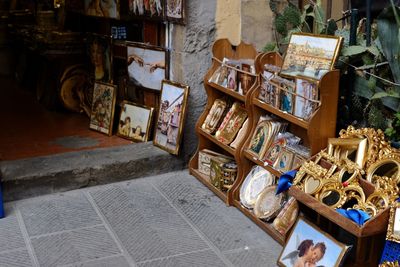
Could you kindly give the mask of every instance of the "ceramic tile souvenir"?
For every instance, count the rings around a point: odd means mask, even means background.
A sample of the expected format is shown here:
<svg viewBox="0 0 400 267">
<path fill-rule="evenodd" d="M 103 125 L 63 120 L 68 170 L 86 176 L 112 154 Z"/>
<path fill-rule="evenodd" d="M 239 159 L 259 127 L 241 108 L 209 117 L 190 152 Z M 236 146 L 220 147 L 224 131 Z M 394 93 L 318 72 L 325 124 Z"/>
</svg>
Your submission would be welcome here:
<svg viewBox="0 0 400 267">
<path fill-rule="evenodd" d="M 206 132 L 212 134 L 217 128 L 218 127 L 224 113 L 227 105 L 225 101 L 221 99 L 216 99 L 213 104 L 203 124 L 202 125 L 202 129 Z"/>
</svg>

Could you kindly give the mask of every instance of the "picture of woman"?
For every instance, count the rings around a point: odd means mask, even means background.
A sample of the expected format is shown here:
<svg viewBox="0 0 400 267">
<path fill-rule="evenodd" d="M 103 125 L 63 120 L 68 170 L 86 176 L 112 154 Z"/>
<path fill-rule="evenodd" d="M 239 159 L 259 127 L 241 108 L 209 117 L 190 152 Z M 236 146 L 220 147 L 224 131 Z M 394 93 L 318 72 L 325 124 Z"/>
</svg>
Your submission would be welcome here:
<svg viewBox="0 0 400 267">
<path fill-rule="evenodd" d="M 87 37 L 88 51 L 93 68 L 95 80 L 108 83 L 112 81 L 111 68 L 112 64 L 111 59 L 112 57 L 110 53 L 111 49 L 111 41 L 110 37 L 93 34 Z"/>
<path fill-rule="evenodd" d="M 93 97 L 93 102 L 90 119 L 90 129 L 97 130 L 97 131 L 111 135 L 112 131 L 113 118 L 114 114 L 115 96 L 116 87 L 114 85 L 101 83 L 96 82 L 94 86 Z"/>
<path fill-rule="evenodd" d="M 85 14 L 91 16 L 96 16 L 110 18 L 119 18 L 119 15 L 118 4 L 117 0 L 85 0 Z"/>
</svg>

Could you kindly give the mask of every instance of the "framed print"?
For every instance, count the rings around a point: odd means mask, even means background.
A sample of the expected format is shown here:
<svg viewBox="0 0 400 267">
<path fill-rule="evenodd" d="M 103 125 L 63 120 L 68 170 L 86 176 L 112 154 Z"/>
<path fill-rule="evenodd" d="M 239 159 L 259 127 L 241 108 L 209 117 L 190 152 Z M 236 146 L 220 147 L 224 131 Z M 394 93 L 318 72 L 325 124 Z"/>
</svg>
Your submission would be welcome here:
<svg viewBox="0 0 400 267">
<path fill-rule="evenodd" d="M 119 10 L 119 0 L 110 0 L 106 1 L 98 0 L 84 0 L 85 15 L 101 17 L 118 19 L 120 17 Z"/>
<path fill-rule="evenodd" d="M 236 91 L 237 89 L 237 73 L 236 69 L 232 68 L 230 68 L 228 69 L 227 84 L 227 88 Z"/>
<path fill-rule="evenodd" d="M 122 104 L 121 112 L 119 122 L 117 135 L 127 139 L 144 142 L 148 141 L 152 119 L 153 112 L 153 108 L 147 107 L 125 101 Z"/>
<path fill-rule="evenodd" d="M 265 102 L 270 105 L 277 108 L 280 108 L 279 104 L 280 102 L 280 91 L 279 89 L 280 85 L 280 81 L 277 79 L 274 78 L 269 81 L 269 85 L 270 86 L 266 87 L 265 100 Z"/>
<path fill-rule="evenodd" d="M 310 78 L 318 81 L 324 74 L 333 69 L 335 61 L 338 55 L 342 39 L 342 37 L 331 36 L 327 35 L 317 35 L 301 33 L 293 33 L 291 36 L 282 67 L 280 75 L 291 76 L 291 77 L 302 76 Z"/>
<path fill-rule="evenodd" d="M 274 167 L 276 169 L 284 173 L 290 170 L 292 166 L 294 155 L 294 153 L 290 151 L 283 148 L 282 151 L 279 156 L 278 160 L 275 162 Z"/>
<path fill-rule="evenodd" d="M 141 43 L 127 43 L 127 66 L 129 79 L 136 87 L 160 91 L 161 87 L 161 83 L 163 79 L 168 79 L 168 62 L 167 51 L 163 48 L 155 46 L 145 45 Z"/>
<path fill-rule="evenodd" d="M 287 143 L 285 138 L 280 138 L 272 143 L 265 154 L 263 161 L 268 163 L 269 165 L 274 166 L 276 161 L 277 161 L 283 149 L 286 145 L 286 143 Z"/>
<path fill-rule="evenodd" d="M 112 83 L 113 62 L 112 61 L 112 41 L 111 36 L 107 36 L 91 33 L 93 34 L 88 34 L 86 38 L 87 52 L 89 56 L 92 67 L 94 77 L 96 81 L 107 83 Z"/>
<path fill-rule="evenodd" d="M 294 110 L 293 115 L 294 115 L 305 120 L 309 120 L 312 115 L 319 105 L 318 98 L 319 100 L 318 91 L 318 84 L 315 82 L 309 80 L 297 78 L 296 81 L 296 92 Z"/>
<path fill-rule="evenodd" d="M 280 108 L 281 110 L 290 114 L 294 113 L 293 112 L 294 105 L 293 101 L 294 97 L 293 93 L 295 92 L 295 85 L 293 82 L 289 81 L 286 81 L 281 83 L 282 88 L 280 91 Z"/>
<path fill-rule="evenodd" d="M 134 16 L 138 17 L 154 19 L 161 20 L 164 18 L 164 1 L 166 0 L 128 0 L 129 6 L 129 13 Z"/>
<path fill-rule="evenodd" d="M 297 221 L 289 237 L 277 262 L 279 266 L 283 267 L 306 266 L 324 266 L 339 267 L 349 247 L 339 242 L 303 218 L 301 216 Z"/>
<path fill-rule="evenodd" d="M 166 2 L 166 19 L 171 22 L 175 23 L 184 24 L 185 20 L 185 0 L 165 0 Z"/>
<path fill-rule="evenodd" d="M 162 84 L 160 102 L 160 107 L 158 113 L 155 130 L 154 144 L 172 154 L 178 155 L 181 141 L 187 102 L 189 91 L 189 86 L 177 83 L 171 81 L 163 80 Z"/>
<path fill-rule="evenodd" d="M 229 111 L 226 115 L 223 121 L 217 131 L 215 135 L 216 139 L 224 144 L 229 145 L 233 140 L 242 126 L 247 117 L 247 113 L 243 106 L 239 102 L 235 102 Z"/>
<path fill-rule="evenodd" d="M 395 242 L 400 243 L 400 202 L 395 202 L 390 209 L 390 215 L 386 239 Z"/>
<path fill-rule="evenodd" d="M 266 100 L 267 95 L 270 94 L 271 90 L 271 85 L 270 81 L 274 75 L 273 73 L 266 71 L 264 71 L 262 76 L 261 77 L 261 83 L 260 90 L 259 94 L 258 99 L 267 103 L 268 103 Z"/>
<path fill-rule="evenodd" d="M 116 91 L 117 87 L 115 85 L 97 82 L 94 85 L 92 106 L 90 118 L 90 129 L 92 129 L 112 136 L 112 128 L 114 115 L 114 111 L 116 98 Z"/>
<path fill-rule="evenodd" d="M 261 121 L 257 126 L 251 139 L 251 141 L 248 148 L 249 152 L 259 158 L 263 155 L 267 147 L 266 146 L 267 143 L 271 133 L 271 123 L 268 121 Z"/>
<path fill-rule="evenodd" d="M 216 99 L 213 104 L 203 124 L 202 125 L 202 129 L 206 132 L 212 134 L 213 134 L 219 125 L 220 122 L 227 106 L 226 101 L 225 101 L 221 99 Z"/>
</svg>

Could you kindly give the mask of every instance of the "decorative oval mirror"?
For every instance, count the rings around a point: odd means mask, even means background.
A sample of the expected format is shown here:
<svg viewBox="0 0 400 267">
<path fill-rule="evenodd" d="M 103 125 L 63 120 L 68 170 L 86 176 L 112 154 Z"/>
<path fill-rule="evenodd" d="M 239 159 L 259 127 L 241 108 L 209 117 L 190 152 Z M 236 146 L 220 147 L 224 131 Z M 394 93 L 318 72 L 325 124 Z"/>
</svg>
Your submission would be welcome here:
<svg viewBox="0 0 400 267">
<path fill-rule="evenodd" d="M 319 195 L 318 196 L 319 201 L 330 207 L 335 208 L 341 207 L 346 200 L 346 197 L 343 191 L 344 190 L 338 189 L 334 186 L 329 186 L 324 188 L 323 188 Z"/>
<path fill-rule="evenodd" d="M 400 183 L 400 162 L 394 159 L 381 159 L 383 160 L 379 160 L 370 166 L 367 171 L 367 179 L 369 182 L 373 182 L 373 178 L 375 175 L 378 176 L 384 176 L 389 177 L 396 180 L 397 183 Z"/>
<path fill-rule="evenodd" d="M 388 195 L 383 194 L 380 192 L 375 192 L 370 195 L 369 196 L 366 201 L 367 203 L 371 203 L 372 205 L 376 207 L 377 210 L 381 210 L 386 209 L 389 205 L 389 200 L 387 196 Z"/>
<path fill-rule="evenodd" d="M 350 183 L 355 181 L 359 175 L 360 173 L 357 171 L 350 171 L 345 168 L 344 168 L 340 171 L 339 176 L 339 182 L 343 183 L 345 182 Z"/>
</svg>

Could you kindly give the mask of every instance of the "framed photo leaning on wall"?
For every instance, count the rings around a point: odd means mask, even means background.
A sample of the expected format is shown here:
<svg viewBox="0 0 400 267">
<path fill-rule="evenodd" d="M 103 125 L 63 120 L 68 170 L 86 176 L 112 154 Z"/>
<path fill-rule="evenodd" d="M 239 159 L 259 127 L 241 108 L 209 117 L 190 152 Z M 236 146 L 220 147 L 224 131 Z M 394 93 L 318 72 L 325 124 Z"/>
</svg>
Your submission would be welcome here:
<svg viewBox="0 0 400 267">
<path fill-rule="evenodd" d="M 130 82 L 137 86 L 135 87 L 153 90 L 160 91 L 162 82 L 164 79 L 168 79 L 168 55 L 167 50 L 161 47 L 146 45 L 142 43 L 127 43 L 127 70 Z"/>
<path fill-rule="evenodd" d="M 179 150 L 182 137 L 184 122 L 186 112 L 187 100 L 189 93 L 189 86 L 166 80 L 162 80 L 162 84 L 160 101 L 160 105 L 155 127 L 155 135 L 153 140 L 153 144 L 172 154 L 177 155 L 179 154 Z"/>
</svg>

